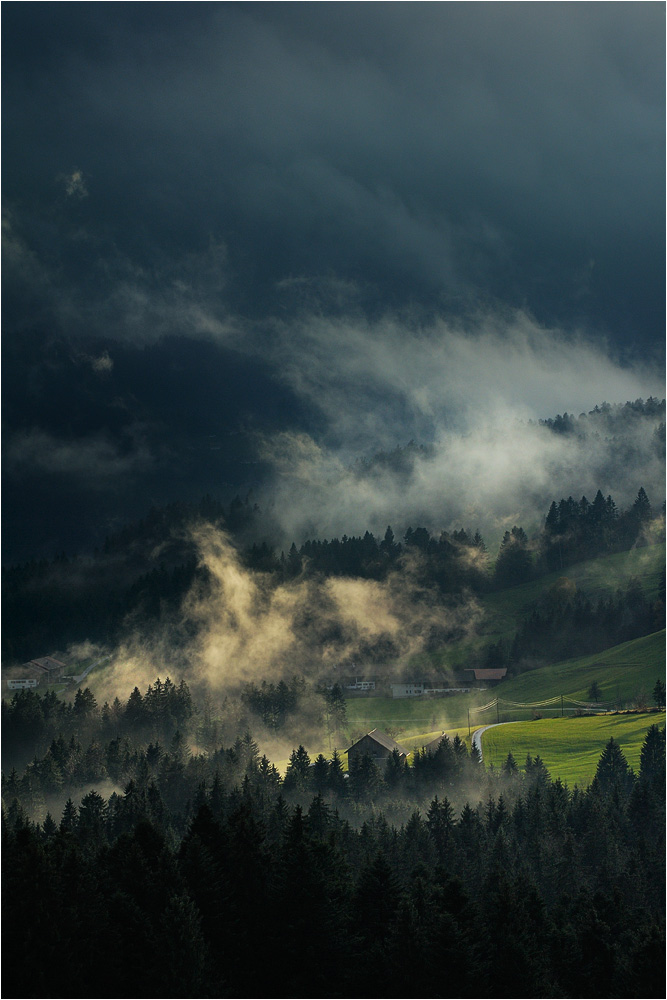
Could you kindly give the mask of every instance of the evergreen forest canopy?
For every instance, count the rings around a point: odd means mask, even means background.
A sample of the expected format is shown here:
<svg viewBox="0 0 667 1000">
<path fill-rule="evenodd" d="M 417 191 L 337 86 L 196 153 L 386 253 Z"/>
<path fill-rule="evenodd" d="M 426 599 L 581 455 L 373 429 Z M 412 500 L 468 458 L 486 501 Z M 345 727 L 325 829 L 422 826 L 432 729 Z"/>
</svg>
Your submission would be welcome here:
<svg viewBox="0 0 667 1000">
<path fill-rule="evenodd" d="M 211 583 L 210 572 L 200 559 L 191 527 L 207 524 L 231 537 L 240 566 L 272 588 L 297 580 L 347 578 L 383 582 L 394 574 L 409 576 L 414 583 L 412 600 L 429 602 L 444 610 L 459 605 L 464 595 L 480 595 L 524 583 L 596 556 L 617 552 L 664 538 L 664 514 L 655 510 L 641 485 L 631 506 L 620 512 L 611 495 L 554 500 L 544 518 L 544 527 L 530 537 L 520 525 L 506 531 L 494 559 L 480 534 L 463 528 L 434 535 L 424 526 L 408 527 L 400 541 L 389 525 L 381 540 L 368 531 L 364 535 L 320 540 L 312 538 L 279 553 L 266 541 L 253 540 L 262 532 L 262 512 L 248 500 L 235 499 L 228 507 L 207 496 L 197 505 L 181 503 L 152 509 L 145 519 L 106 538 L 102 551 L 91 558 L 58 556 L 3 568 L 3 657 L 5 664 L 23 661 L 85 640 L 112 647 L 130 632 L 166 634 L 173 649 L 183 649 L 192 635 L 192 625 L 180 614 L 184 599 L 195 588 L 204 598 Z M 662 627 L 664 594 L 655 602 L 647 602 L 637 581 L 628 592 L 591 602 L 582 591 L 550 606 L 536 606 L 532 622 L 522 626 L 514 644 L 482 654 L 512 667 L 541 654 L 533 632 L 542 632 L 542 652 L 556 638 L 565 655 L 592 652 Z M 461 637 L 460 628 L 434 624 L 421 640 L 427 651 Z M 357 654 L 371 662 L 390 659 L 397 653 L 389 640 L 360 648 Z M 578 640 L 573 640 L 572 614 L 576 614 Z"/>
<path fill-rule="evenodd" d="M 550 776 L 539 756 L 486 769 L 477 750 L 457 736 L 413 754 L 409 765 L 395 752 L 385 762 L 353 757 L 346 774 L 340 755 L 309 757 L 303 736 L 295 739 L 284 776 L 257 743 L 271 737 L 283 745 L 300 731 L 318 732 L 338 745 L 348 728 L 344 693 L 338 683 L 328 687 L 320 670 L 262 677 L 262 663 L 221 703 L 215 704 L 187 668 L 201 623 L 187 614 L 192 593 L 204 604 L 218 594 L 213 571 L 197 547 L 203 528 L 230 540 L 239 580 L 262 580 L 262 599 L 298 585 L 317 598 L 327 582 L 356 580 L 379 588 L 397 580 L 413 612 L 428 607 L 420 648 L 439 651 L 465 634 L 458 609 L 554 574 L 558 581 L 529 595 L 512 635 L 471 649 L 468 666 L 507 667 L 509 674 L 601 650 L 664 628 L 665 584 L 647 594 L 638 577 L 591 597 L 566 578 L 568 566 L 664 541 L 664 507 L 637 482 L 633 502 L 620 508 L 610 493 L 552 498 L 537 528 L 512 525 L 493 552 L 474 526 L 439 532 L 415 522 L 401 531 L 305 540 L 278 551 L 265 533 L 266 514 L 250 499 L 170 504 L 109 536 L 95 554 L 36 560 L 3 569 L 4 659 L 10 665 L 87 639 L 112 649 L 128 635 L 157 636 L 172 658 L 155 681 L 98 703 L 93 680 L 70 697 L 21 689 L 2 702 L 4 886 L 7 968 L 21 995 L 116 996 L 149 989 L 173 996 L 241 995 L 346 996 L 353 992 L 430 990 L 483 995 L 601 997 L 659 996 L 664 988 L 665 729 L 649 727 L 635 775 L 615 740 L 608 741 L 590 789 L 570 788 Z M 318 622 L 316 602 L 294 620 L 317 638 L 311 652 L 340 638 L 335 621 Z M 391 634 L 358 645 L 362 663 L 378 670 L 397 654 Z M 383 465 L 424 460 L 425 450 L 410 444 L 404 454 L 380 455 L 357 475 L 373 475 Z M 565 416 L 548 429 L 555 434 L 578 434 L 577 421 Z M 653 700 L 664 706 L 664 684 L 658 682 Z"/>
<path fill-rule="evenodd" d="M 354 990 L 438 990 L 445 976 L 451 992 L 484 995 L 600 997 L 659 996 L 664 983 L 665 729 L 648 728 L 636 776 L 613 737 L 603 751 L 591 787 L 584 791 L 552 781 L 539 756 L 518 762 L 509 753 L 501 769 L 484 770 L 478 753 L 458 738 L 441 740 L 436 750 L 417 752 L 411 767 L 395 751 L 382 766 L 367 756 L 354 762 L 345 776 L 338 753 L 312 761 L 302 745 L 293 750 L 284 780 L 247 731 L 225 747 L 205 707 L 194 705 L 186 685 L 165 680 L 100 709 L 87 688 L 69 706 L 54 696 L 19 691 L 4 709 L 3 738 L 21 739 L 27 756 L 57 731 L 44 755 L 3 777 L 5 968 L 19 996 L 117 996 L 148 989 L 170 996 L 242 995 L 343 996 Z"/>
</svg>

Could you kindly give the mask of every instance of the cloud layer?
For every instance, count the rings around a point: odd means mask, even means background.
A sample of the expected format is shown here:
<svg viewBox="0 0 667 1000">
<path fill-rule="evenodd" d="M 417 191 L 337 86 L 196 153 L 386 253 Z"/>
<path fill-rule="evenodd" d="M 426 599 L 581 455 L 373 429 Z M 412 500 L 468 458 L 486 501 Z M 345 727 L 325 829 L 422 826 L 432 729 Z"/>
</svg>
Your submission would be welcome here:
<svg viewBox="0 0 667 1000">
<path fill-rule="evenodd" d="M 607 489 L 622 501 L 640 479 L 650 491 L 659 480 L 649 447 L 639 440 L 627 463 L 610 462 L 611 442 L 563 443 L 527 421 L 664 392 L 664 10 L 659 4 L 236 4 L 8 5 L 3 18 L 4 151 L 3 164 L 3 343 L 6 524 L 12 537 L 25 536 L 24 512 L 41 516 L 31 500 L 38 474 L 49 491 L 55 536 L 79 500 L 91 525 L 139 506 L 205 492 L 227 495 L 262 484 L 267 464 L 275 474 L 264 495 L 276 501 L 287 533 L 359 531 L 387 520 L 417 518 L 445 526 L 460 519 L 531 517 L 552 492 Z M 349 471 L 358 459 L 412 440 L 431 446 L 406 483 L 376 470 L 370 479 Z M 114 484 L 113 504 L 103 504 L 103 484 Z"/>
<path fill-rule="evenodd" d="M 664 162 L 664 10 L 658 4 L 536 5 L 488 4 L 301 6 L 249 4 L 172 5 L 167 9 L 91 6 L 42 8 L 37 18 L 18 5 L 4 17 L 5 130 L 14 137 L 4 156 L 6 200 L 22 207 L 32 233 L 49 246 L 66 219 L 84 237 L 150 267 L 176 250 L 199 251 L 210 235 L 228 245 L 238 276 L 234 304 L 256 316 L 275 301 L 275 285 L 290 279 L 331 275 L 357 283 L 370 303 L 399 305 L 420 301 L 461 310 L 493 299 L 528 308 L 544 323 L 581 321 L 627 344 L 648 344 L 662 333 Z M 86 272 L 100 254 L 81 254 L 81 240 L 65 252 L 71 264 Z M 69 197 L 54 211 L 54 178 L 65 178 Z"/>
<path fill-rule="evenodd" d="M 647 366 L 627 367 L 613 361 L 600 345 L 576 335 L 545 329 L 523 313 L 477 316 L 464 328 L 439 320 L 425 329 L 391 318 L 377 323 L 312 316 L 290 326 L 278 340 L 283 377 L 322 414 L 325 430 L 316 440 L 309 434 L 282 432 L 261 441 L 262 457 L 276 469 L 277 506 L 295 538 L 383 530 L 389 521 L 403 528 L 415 520 L 436 530 L 463 526 L 497 533 L 517 522 L 539 523 L 551 499 L 572 493 L 612 493 L 622 505 L 631 502 L 641 484 L 661 502 L 664 491 L 664 456 L 651 432 L 658 419 L 625 430 L 621 440 L 599 423 L 579 435 L 561 436 L 538 424 L 538 418 L 568 411 L 576 416 L 592 408 L 592 400 L 624 401 L 662 393 L 662 378 Z M 366 473 L 354 459 L 406 445 L 411 439 L 430 447 L 416 456 L 410 475 L 396 474 L 390 463 L 377 463 Z"/>
</svg>

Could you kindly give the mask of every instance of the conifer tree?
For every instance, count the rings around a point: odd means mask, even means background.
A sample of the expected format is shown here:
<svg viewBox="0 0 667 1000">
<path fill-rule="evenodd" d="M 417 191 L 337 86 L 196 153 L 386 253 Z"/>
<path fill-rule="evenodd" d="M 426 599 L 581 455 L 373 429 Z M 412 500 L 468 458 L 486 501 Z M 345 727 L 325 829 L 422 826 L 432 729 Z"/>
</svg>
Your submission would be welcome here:
<svg viewBox="0 0 667 1000">
<path fill-rule="evenodd" d="M 78 813 L 71 798 L 68 798 L 65 804 L 60 824 L 60 830 L 64 832 L 74 832 L 78 825 Z"/>
<path fill-rule="evenodd" d="M 651 519 L 651 505 L 649 499 L 643 486 L 640 487 L 636 498 L 633 504 L 633 513 L 636 519 L 640 524 L 644 524 Z"/>
<path fill-rule="evenodd" d="M 310 781 L 310 758 L 302 744 L 298 748 L 292 751 L 286 771 L 284 782 L 284 789 L 296 792 L 304 791 L 308 788 Z"/>
<path fill-rule="evenodd" d="M 617 741 L 612 736 L 600 756 L 592 786 L 604 794 L 609 794 L 616 789 L 622 792 L 628 792 L 632 785 L 633 777 L 626 760 Z"/>
<path fill-rule="evenodd" d="M 641 781 L 664 781 L 665 773 L 665 729 L 659 730 L 658 725 L 652 725 L 647 732 L 640 754 L 640 769 L 639 776 Z"/>
<path fill-rule="evenodd" d="M 337 797 L 342 798 L 346 793 L 346 788 L 347 782 L 345 778 L 342 762 L 337 749 L 334 749 L 332 757 L 329 766 L 329 770 L 328 783 L 331 790 Z"/>
</svg>

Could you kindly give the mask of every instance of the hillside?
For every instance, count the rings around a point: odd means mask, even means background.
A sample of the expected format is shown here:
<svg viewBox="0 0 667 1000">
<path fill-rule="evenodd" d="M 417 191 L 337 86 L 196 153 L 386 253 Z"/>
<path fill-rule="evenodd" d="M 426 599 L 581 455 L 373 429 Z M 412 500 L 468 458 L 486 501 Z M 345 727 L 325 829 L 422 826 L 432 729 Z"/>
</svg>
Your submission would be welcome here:
<svg viewBox="0 0 667 1000">
<path fill-rule="evenodd" d="M 597 682 L 600 692 L 600 702 L 608 702 L 619 705 L 645 697 L 650 705 L 651 693 L 656 681 L 665 677 L 665 629 L 658 632 L 620 645 L 591 656 L 571 660 L 535 670 L 503 682 L 492 692 L 499 697 L 510 700 L 532 702 L 565 694 L 577 700 L 589 701 L 588 692 L 592 682 Z"/>
<path fill-rule="evenodd" d="M 439 650 L 413 658 L 410 665 L 418 670 L 441 669 L 445 667 L 461 668 L 467 665 L 470 656 L 484 647 L 502 640 L 511 641 L 519 625 L 523 622 L 537 602 L 544 600 L 554 586 L 564 579 L 573 583 L 577 591 L 584 592 L 592 602 L 624 589 L 632 579 L 639 579 L 647 602 L 656 601 L 664 591 L 665 543 L 659 542 L 644 547 L 598 557 L 568 567 L 562 572 L 553 572 L 526 583 L 479 596 L 478 600 L 482 613 L 473 638 L 453 643 Z"/>
<path fill-rule="evenodd" d="M 606 700 L 620 707 L 641 704 L 652 705 L 651 693 L 657 679 L 665 680 L 665 630 L 622 644 L 595 655 L 539 668 L 503 682 L 493 688 L 439 699 L 354 698 L 346 700 L 350 737 L 377 727 L 389 731 L 399 740 L 467 726 L 469 712 L 471 728 L 501 720 L 532 718 L 533 709 L 511 706 L 502 702 L 541 703 L 564 695 L 577 701 L 588 701 L 589 688 L 594 681 L 599 685 L 601 703 Z M 552 706 L 535 709 L 544 715 L 560 713 L 560 702 Z M 482 713 L 478 709 L 500 698 L 500 708 Z M 566 705 L 567 713 L 575 713 L 576 706 Z"/>
<path fill-rule="evenodd" d="M 639 772 L 641 749 L 649 726 L 654 725 L 665 726 L 665 712 L 624 715 L 609 715 L 579 718 L 545 719 L 498 726 L 488 730 L 482 736 L 484 764 L 500 768 L 510 751 L 519 767 L 523 767 L 527 755 L 541 757 L 553 780 L 559 778 L 571 785 L 588 786 L 594 777 L 601 753 L 611 736 L 619 744 L 629 766 Z"/>
</svg>

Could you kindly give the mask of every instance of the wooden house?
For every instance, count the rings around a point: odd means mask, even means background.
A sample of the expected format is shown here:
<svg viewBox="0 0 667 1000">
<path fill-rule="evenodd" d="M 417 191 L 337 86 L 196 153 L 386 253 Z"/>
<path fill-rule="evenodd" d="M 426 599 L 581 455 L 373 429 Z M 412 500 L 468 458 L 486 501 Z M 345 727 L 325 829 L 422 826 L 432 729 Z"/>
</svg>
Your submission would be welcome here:
<svg viewBox="0 0 667 1000">
<path fill-rule="evenodd" d="M 355 757 L 370 756 L 375 762 L 385 761 L 396 749 L 401 757 L 406 758 L 410 752 L 380 730 L 375 729 L 358 739 L 347 751 L 349 765 Z"/>
<path fill-rule="evenodd" d="M 507 668 L 482 668 L 484 669 L 475 668 L 466 670 L 466 674 L 473 674 L 474 680 L 477 684 L 483 684 L 486 686 L 492 686 L 498 683 L 505 678 L 507 672 Z"/>
<path fill-rule="evenodd" d="M 435 754 L 441 742 L 446 734 L 443 732 L 428 743 L 422 748 L 431 754 Z"/>
<path fill-rule="evenodd" d="M 65 663 L 51 656 L 46 656 L 29 661 L 22 666 L 23 672 L 31 674 L 36 677 L 39 684 L 51 684 L 62 677 L 67 668 Z"/>
</svg>

